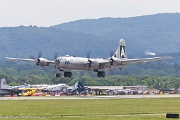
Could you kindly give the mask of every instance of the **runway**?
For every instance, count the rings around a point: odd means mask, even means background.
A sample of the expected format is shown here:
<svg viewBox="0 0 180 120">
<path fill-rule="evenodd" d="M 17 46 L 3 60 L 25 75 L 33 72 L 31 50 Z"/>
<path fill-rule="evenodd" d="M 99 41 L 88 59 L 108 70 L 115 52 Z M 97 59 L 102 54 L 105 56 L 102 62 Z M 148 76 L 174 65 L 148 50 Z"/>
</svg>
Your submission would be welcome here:
<svg viewBox="0 0 180 120">
<path fill-rule="evenodd" d="M 145 98 L 180 98 L 180 94 L 169 94 L 165 95 L 122 95 L 106 96 L 37 96 L 21 97 L 0 97 L 0 100 L 55 100 L 70 99 L 78 99 L 76 100 L 81 99 L 134 99 L 138 98 L 136 99 Z"/>
</svg>

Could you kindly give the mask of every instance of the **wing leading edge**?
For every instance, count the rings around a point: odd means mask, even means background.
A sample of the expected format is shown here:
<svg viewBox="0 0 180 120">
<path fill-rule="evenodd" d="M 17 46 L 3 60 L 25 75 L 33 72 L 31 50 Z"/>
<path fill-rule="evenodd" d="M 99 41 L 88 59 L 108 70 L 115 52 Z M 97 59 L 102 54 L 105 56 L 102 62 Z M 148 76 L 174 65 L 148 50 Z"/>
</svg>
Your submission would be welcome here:
<svg viewBox="0 0 180 120">
<path fill-rule="evenodd" d="M 173 57 L 167 56 L 165 57 L 157 57 L 147 58 L 133 59 L 121 59 L 121 64 L 124 65 L 133 64 L 140 63 L 144 63 L 152 61 L 161 60 L 171 59 Z"/>
<path fill-rule="evenodd" d="M 27 59 L 19 58 L 15 58 L 5 57 L 6 59 L 13 60 L 18 60 L 22 61 L 35 62 L 38 60 L 34 59 Z"/>
<path fill-rule="evenodd" d="M 54 65 L 55 61 L 51 61 L 44 58 L 32 59 L 16 58 L 5 57 L 6 59 L 11 60 L 17 60 L 29 62 L 34 62 L 38 65 L 43 66 L 41 67 L 45 66 Z"/>
</svg>

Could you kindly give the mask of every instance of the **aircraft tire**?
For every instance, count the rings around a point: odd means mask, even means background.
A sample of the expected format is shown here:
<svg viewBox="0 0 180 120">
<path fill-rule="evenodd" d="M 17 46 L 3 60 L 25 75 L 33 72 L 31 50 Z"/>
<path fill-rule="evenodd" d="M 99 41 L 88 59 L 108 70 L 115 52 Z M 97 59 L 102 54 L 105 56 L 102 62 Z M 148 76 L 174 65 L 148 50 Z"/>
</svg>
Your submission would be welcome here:
<svg viewBox="0 0 180 120">
<path fill-rule="evenodd" d="M 102 76 L 100 77 L 105 77 L 105 71 L 102 71 Z"/>
<path fill-rule="evenodd" d="M 98 71 L 97 76 L 100 77 L 105 77 L 105 71 Z"/>
<path fill-rule="evenodd" d="M 64 77 L 67 77 L 68 76 L 66 70 L 64 73 Z"/>
<path fill-rule="evenodd" d="M 65 70 L 64 75 L 64 77 L 71 77 L 72 76 L 72 72 L 66 72 Z"/>
<path fill-rule="evenodd" d="M 72 77 L 72 72 L 69 72 L 68 75 L 68 77 Z"/>
<path fill-rule="evenodd" d="M 100 72 L 97 72 L 97 76 L 100 77 L 101 77 L 100 74 Z"/>
<path fill-rule="evenodd" d="M 62 74 L 58 73 L 55 75 L 57 78 L 61 77 L 61 75 Z"/>
</svg>

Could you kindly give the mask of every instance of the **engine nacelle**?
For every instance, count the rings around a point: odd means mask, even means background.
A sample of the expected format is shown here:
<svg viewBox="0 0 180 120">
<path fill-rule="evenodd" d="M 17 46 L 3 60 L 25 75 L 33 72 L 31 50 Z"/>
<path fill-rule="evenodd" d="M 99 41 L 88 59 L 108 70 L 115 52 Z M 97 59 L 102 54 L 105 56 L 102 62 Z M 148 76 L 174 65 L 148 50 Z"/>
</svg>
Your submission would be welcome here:
<svg viewBox="0 0 180 120">
<path fill-rule="evenodd" d="M 114 57 L 114 58 L 109 59 L 110 65 L 122 65 L 121 59 L 117 58 Z"/>
<path fill-rule="evenodd" d="M 114 58 L 111 58 L 109 59 L 110 65 L 113 65 L 114 60 L 112 59 Z"/>
<path fill-rule="evenodd" d="M 88 67 L 91 67 L 92 61 L 90 60 L 87 61 Z"/>
<path fill-rule="evenodd" d="M 49 64 L 48 61 L 50 61 L 44 58 L 38 58 L 36 64 L 37 65 L 42 67 L 49 66 Z"/>
</svg>

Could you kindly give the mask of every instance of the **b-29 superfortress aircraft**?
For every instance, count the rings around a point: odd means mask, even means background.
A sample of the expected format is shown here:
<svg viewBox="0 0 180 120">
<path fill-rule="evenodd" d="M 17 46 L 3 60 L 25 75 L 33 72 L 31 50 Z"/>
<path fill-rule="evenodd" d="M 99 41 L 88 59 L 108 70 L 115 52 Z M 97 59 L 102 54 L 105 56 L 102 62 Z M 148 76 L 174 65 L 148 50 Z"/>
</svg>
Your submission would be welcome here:
<svg viewBox="0 0 180 120">
<path fill-rule="evenodd" d="M 69 55 L 58 57 L 53 61 L 48 60 L 40 56 L 36 59 L 32 59 L 14 58 L 6 57 L 6 59 L 13 60 L 18 60 L 31 62 L 35 62 L 36 64 L 36 65 L 44 67 L 45 66 L 53 65 L 60 71 L 64 71 L 64 77 L 71 77 L 72 75 L 72 70 L 82 70 L 93 71 L 97 72 L 97 76 L 100 77 L 105 77 L 105 71 L 109 69 L 112 69 L 121 68 L 124 66 L 126 66 L 132 64 L 149 62 L 150 61 L 163 60 L 173 58 L 168 56 L 164 57 L 158 57 L 146 58 L 132 59 L 128 59 L 126 55 L 126 52 L 125 43 L 124 39 L 120 39 L 117 50 L 116 51 L 110 58 L 102 59 L 104 58 L 97 58 L 81 57 L 69 56 Z M 56 74 L 56 77 L 61 77 L 61 76 L 60 72 Z"/>
</svg>

